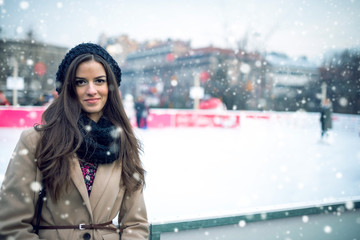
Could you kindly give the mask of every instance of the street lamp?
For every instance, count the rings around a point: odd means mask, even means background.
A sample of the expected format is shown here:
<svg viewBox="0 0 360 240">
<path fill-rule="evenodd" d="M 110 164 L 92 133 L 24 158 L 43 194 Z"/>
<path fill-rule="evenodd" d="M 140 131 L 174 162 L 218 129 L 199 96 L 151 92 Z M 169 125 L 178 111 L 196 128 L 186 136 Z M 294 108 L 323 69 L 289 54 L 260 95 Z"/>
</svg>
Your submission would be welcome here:
<svg viewBox="0 0 360 240">
<path fill-rule="evenodd" d="M 200 99 L 204 97 L 204 87 L 203 89 L 200 85 L 200 75 L 199 73 L 195 73 L 194 76 L 194 86 L 190 88 L 190 97 L 194 99 L 194 109 L 199 109 L 200 101 Z"/>
<path fill-rule="evenodd" d="M 7 84 L 7 89 L 12 89 L 13 91 L 13 106 L 17 106 L 18 105 L 17 92 L 18 89 L 24 89 L 24 79 L 20 77 L 18 77 L 18 63 L 15 57 L 11 57 L 9 63 L 10 66 L 13 67 L 13 76 L 11 77 L 7 77 L 6 86 Z"/>
</svg>

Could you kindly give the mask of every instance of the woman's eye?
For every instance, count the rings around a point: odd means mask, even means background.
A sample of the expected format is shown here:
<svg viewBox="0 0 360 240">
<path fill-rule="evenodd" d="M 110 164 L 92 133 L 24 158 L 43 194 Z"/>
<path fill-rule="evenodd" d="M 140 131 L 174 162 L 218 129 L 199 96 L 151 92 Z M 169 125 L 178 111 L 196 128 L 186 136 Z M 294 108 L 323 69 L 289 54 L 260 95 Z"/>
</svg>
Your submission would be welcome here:
<svg viewBox="0 0 360 240">
<path fill-rule="evenodd" d="M 77 79 L 79 80 L 75 80 L 77 81 L 75 82 L 77 86 L 81 86 L 86 84 L 87 82 L 85 80 Z"/>
<path fill-rule="evenodd" d="M 95 81 L 97 84 L 101 84 L 106 82 L 106 79 L 98 79 Z"/>
</svg>

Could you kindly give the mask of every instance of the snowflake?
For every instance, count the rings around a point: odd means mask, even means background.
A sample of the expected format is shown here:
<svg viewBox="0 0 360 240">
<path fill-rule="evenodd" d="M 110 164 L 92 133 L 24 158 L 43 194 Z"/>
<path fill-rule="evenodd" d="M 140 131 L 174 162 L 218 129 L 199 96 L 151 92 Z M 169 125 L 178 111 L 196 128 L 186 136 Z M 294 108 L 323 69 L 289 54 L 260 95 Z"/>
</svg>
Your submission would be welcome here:
<svg viewBox="0 0 360 240">
<path fill-rule="evenodd" d="M 302 220 L 305 224 L 306 223 L 309 221 L 309 217 L 305 215 L 303 217 L 302 215 Z"/>
<path fill-rule="evenodd" d="M 244 220 L 240 220 L 238 224 L 240 227 L 245 227 L 246 226 L 246 222 Z"/>
<path fill-rule="evenodd" d="M 25 10 L 29 8 L 29 2 L 25 1 L 21 1 L 19 5 L 19 7 L 23 10 Z"/>
<path fill-rule="evenodd" d="M 19 154 L 20 155 L 27 155 L 29 151 L 26 149 L 22 149 L 18 152 Z"/>
<path fill-rule="evenodd" d="M 30 186 L 31 190 L 35 192 L 39 192 L 42 188 L 41 184 L 42 183 L 38 182 L 35 181 L 31 183 Z"/>
<path fill-rule="evenodd" d="M 330 234 L 332 232 L 332 228 L 331 227 L 327 225 L 328 226 L 325 226 L 323 230 L 324 230 L 325 233 Z"/>
</svg>

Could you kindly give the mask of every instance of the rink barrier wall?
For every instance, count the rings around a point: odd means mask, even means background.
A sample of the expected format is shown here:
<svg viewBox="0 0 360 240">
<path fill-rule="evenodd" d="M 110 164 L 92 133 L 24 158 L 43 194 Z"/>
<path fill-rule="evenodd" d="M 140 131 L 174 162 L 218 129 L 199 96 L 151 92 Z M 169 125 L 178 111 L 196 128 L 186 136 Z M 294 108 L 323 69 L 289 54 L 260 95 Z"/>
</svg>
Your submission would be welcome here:
<svg viewBox="0 0 360 240">
<path fill-rule="evenodd" d="M 148 128 L 165 128 L 169 127 L 174 128 L 208 127 L 223 128 L 236 128 L 249 121 L 265 121 L 272 125 L 278 125 L 291 126 L 301 128 L 307 128 L 311 127 L 320 128 L 319 113 L 295 112 L 271 112 L 249 111 L 232 111 L 210 110 L 166 109 L 150 109 L 148 120 Z M 13 107 L 0 107 L 0 127 L 10 128 L 14 127 L 19 128 L 24 128 L 31 127 L 35 124 L 40 123 L 42 114 L 46 107 Z M 360 134 L 360 115 L 338 114 L 333 114 L 333 125 L 334 129 L 351 131 Z M 130 120 L 133 126 L 136 126 L 136 120 L 132 117 Z"/>
<path fill-rule="evenodd" d="M 41 123 L 41 118 L 42 114 L 46 108 L 44 107 L 0 107 L 0 127 L 13 128 L 22 128 L 31 127 L 35 124 L 37 123 Z"/>
<path fill-rule="evenodd" d="M 328 204 L 313 204 L 312 206 L 294 207 L 270 211 L 263 211 L 240 215 L 209 218 L 204 219 L 174 222 L 158 223 L 154 223 L 150 224 L 150 240 L 202 239 L 223 239 L 226 235 L 225 239 L 260 239 L 264 240 L 277 239 L 290 239 L 294 240 L 299 239 L 326 239 L 331 240 L 340 239 L 359 239 L 360 235 L 360 197 L 356 197 L 358 199 Z"/>
</svg>

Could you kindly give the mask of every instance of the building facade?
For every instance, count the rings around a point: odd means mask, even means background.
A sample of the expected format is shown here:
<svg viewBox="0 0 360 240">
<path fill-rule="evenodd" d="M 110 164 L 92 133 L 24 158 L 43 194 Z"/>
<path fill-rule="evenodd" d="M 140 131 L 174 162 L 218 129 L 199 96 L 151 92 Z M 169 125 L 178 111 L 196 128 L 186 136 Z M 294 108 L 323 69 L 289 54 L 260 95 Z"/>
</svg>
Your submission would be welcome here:
<svg viewBox="0 0 360 240">
<path fill-rule="evenodd" d="M 122 81 L 120 89 L 123 99 L 127 93 L 135 98 L 141 95 L 145 97 L 148 105 L 152 107 L 165 108 L 194 108 L 194 100 L 192 95 L 195 85 L 203 90 L 202 99 L 217 98 L 221 100 L 229 110 L 260 110 L 293 111 L 302 109 L 308 111 L 317 111 L 319 101 L 315 96 L 320 92 L 319 85 L 319 72 L 316 66 L 308 62 L 305 58 L 291 59 L 284 55 L 276 53 L 266 55 L 254 52 L 237 51 L 230 49 L 217 48 L 212 46 L 201 48 L 193 49 L 190 42 L 177 40 L 136 42 L 125 35 L 113 38 L 100 37 L 99 42 L 118 62 L 122 70 Z M 9 80 L 16 75 L 23 78 L 23 87 L 17 91 L 19 105 L 40 105 L 42 95 L 49 95 L 55 89 L 55 76 L 58 66 L 68 49 L 63 47 L 49 45 L 25 40 L 21 41 L 1 40 L 0 45 L 1 56 L 0 61 L 0 90 L 4 91 L 8 99 L 12 103 L 13 90 L 9 89 Z"/>
<path fill-rule="evenodd" d="M 8 40 L 0 39 L 0 65 L 1 69 L 0 74 L 0 89 L 5 92 L 6 96 L 11 103 L 13 103 L 13 90 L 8 87 L 12 85 L 9 81 L 14 80 L 11 78 L 16 76 L 23 79 L 23 83 L 17 91 L 17 103 L 20 105 L 37 105 L 46 100 L 47 99 L 40 99 L 45 96 L 50 95 L 55 88 L 55 81 L 57 69 L 68 49 L 64 47 L 55 46 L 28 40 Z"/>
</svg>

